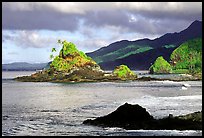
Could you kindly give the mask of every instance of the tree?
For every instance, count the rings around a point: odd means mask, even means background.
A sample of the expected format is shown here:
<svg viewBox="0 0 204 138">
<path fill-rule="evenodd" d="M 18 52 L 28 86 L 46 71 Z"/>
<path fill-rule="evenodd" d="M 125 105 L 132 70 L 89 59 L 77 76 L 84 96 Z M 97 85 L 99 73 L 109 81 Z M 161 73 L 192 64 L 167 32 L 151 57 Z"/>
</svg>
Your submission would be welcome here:
<svg viewBox="0 0 204 138">
<path fill-rule="evenodd" d="M 54 48 L 52 48 L 52 52 L 56 52 L 56 49 Z"/>
<path fill-rule="evenodd" d="M 61 40 L 59 38 L 57 43 L 61 44 Z"/>
</svg>

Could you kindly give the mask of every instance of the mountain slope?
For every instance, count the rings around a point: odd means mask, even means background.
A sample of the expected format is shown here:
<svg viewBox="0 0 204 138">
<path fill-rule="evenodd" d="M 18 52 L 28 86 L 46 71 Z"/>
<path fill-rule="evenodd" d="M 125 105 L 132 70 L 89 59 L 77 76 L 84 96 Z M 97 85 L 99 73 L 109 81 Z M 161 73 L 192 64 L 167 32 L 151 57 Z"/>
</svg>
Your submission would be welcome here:
<svg viewBox="0 0 204 138">
<path fill-rule="evenodd" d="M 24 62 L 13 62 L 15 63 L 6 64 L 2 64 L 2 70 L 5 71 L 29 71 L 42 70 L 40 69 L 46 68 L 44 67 L 48 64 L 46 63 L 38 63 L 32 64 Z"/>
<path fill-rule="evenodd" d="M 156 48 L 143 53 L 134 54 L 122 59 L 118 59 L 114 61 L 112 61 L 100 63 L 99 64 L 103 70 L 111 70 L 116 66 L 123 64 L 127 65 L 130 69 L 139 70 L 148 70 L 151 65 L 152 64 L 153 64 L 157 57 L 162 56 L 163 56 L 165 60 L 169 61 L 170 59 L 170 55 L 173 51 L 176 48 L 168 48 L 162 47 L 160 48 Z"/>
<path fill-rule="evenodd" d="M 188 72 L 193 73 L 202 72 L 202 38 L 196 38 L 198 39 L 194 39 L 187 41 L 179 46 L 179 47 L 175 49 L 172 53 L 170 57 L 172 66 L 174 70 L 188 70 Z"/>
<path fill-rule="evenodd" d="M 87 55 L 93 58 L 96 62 L 100 64 L 103 69 L 113 69 L 115 66 L 124 61 L 127 61 L 127 63 L 122 63 L 127 65 L 131 68 L 138 69 L 148 69 L 149 65 L 149 63 L 152 63 L 153 59 L 155 60 L 158 56 L 162 55 L 165 59 L 165 57 L 169 57 L 173 49 L 174 49 L 187 40 L 199 37 L 202 37 L 202 21 L 197 21 L 196 19 L 189 27 L 182 31 L 178 33 L 168 33 L 160 37 L 153 40 L 147 39 L 142 39 L 134 41 L 132 41 L 124 40 L 113 43 L 106 47 L 103 47 L 93 52 L 89 53 L 87 53 Z M 142 67 L 138 67 L 138 66 L 141 61 L 144 61 L 148 63 L 142 63 L 146 65 L 139 65 Z M 147 57 L 141 56 L 147 52 L 146 56 L 150 56 L 151 57 Z M 160 47 L 162 50 L 157 52 L 154 50 L 160 50 Z M 133 61 L 128 61 L 130 60 L 134 60 L 134 64 L 133 65 Z M 169 49 L 164 49 L 164 47 L 168 48 Z M 164 55 L 164 54 L 168 54 L 169 55 Z M 134 55 L 136 56 L 131 56 Z"/>
</svg>

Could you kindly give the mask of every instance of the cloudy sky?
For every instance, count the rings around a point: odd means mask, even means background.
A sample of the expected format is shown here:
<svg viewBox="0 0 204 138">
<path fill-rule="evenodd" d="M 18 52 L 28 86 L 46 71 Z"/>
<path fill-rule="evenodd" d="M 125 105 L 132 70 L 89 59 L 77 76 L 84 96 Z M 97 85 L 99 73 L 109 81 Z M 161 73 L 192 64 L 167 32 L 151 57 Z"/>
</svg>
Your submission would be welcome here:
<svg viewBox="0 0 204 138">
<path fill-rule="evenodd" d="M 58 39 L 70 41 L 76 44 L 78 49 L 84 52 L 90 52 L 98 49 L 101 47 L 106 46 L 113 42 L 123 40 L 135 40 L 143 38 L 147 38 L 154 39 L 168 32 L 178 32 L 188 27 L 194 20 L 198 20 L 202 21 L 202 2 L 124 2 L 69 2 L 28 2 L 30 3 L 22 2 L 4 2 L 2 5 L 2 60 L 3 64 L 14 62 L 22 62 L 37 63 L 50 61 L 49 56 L 51 52 L 51 48 L 55 46 L 59 53 L 61 47 L 57 43 Z"/>
</svg>

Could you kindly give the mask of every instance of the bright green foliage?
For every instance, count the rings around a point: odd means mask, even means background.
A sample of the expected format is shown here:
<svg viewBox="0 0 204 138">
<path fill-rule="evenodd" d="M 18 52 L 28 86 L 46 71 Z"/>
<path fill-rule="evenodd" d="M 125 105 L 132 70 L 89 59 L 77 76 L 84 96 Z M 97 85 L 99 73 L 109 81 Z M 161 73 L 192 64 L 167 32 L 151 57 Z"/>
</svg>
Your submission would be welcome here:
<svg viewBox="0 0 204 138">
<path fill-rule="evenodd" d="M 172 73 L 177 74 L 185 74 L 189 73 L 189 70 L 187 69 L 175 69 L 177 70 L 172 70 Z"/>
<path fill-rule="evenodd" d="M 64 41 L 63 44 L 63 46 L 60 52 L 62 53 L 62 56 L 65 56 L 69 54 L 74 54 L 76 51 L 78 53 L 79 52 L 76 48 L 76 47 L 73 43 Z"/>
<path fill-rule="evenodd" d="M 171 64 L 173 68 L 173 70 L 180 70 L 185 69 L 189 71 L 189 73 L 194 73 L 203 71 L 202 70 L 202 39 L 200 38 L 196 38 L 198 39 L 193 39 L 186 42 L 182 44 L 177 48 L 173 51 L 170 57 L 171 61 Z"/>
<path fill-rule="evenodd" d="M 158 74 L 171 73 L 172 71 L 171 65 L 161 56 L 159 57 L 158 57 L 154 63 L 149 69 L 149 70 L 151 74 L 155 73 Z"/>
<path fill-rule="evenodd" d="M 133 72 L 125 65 L 121 65 L 119 66 L 118 66 L 114 69 L 113 74 L 120 78 L 136 77 L 138 76 Z"/>
<path fill-rule="evenodd" d="M 56 49 L 54 48 L 52 48 L 52 52 L 56 52 Z"/>
<path fill-rule="evenodd" d="M 51 68 L 53 68 L 58 71 L 68 72 L 69 71 L 75 67 L 83 67 L 89 65 L 87 66 L 92 66 L 96 65 L 96 62 L 94 61 L 84 53 L 81 51 L 77 50 L 76 46 L 73 43 L 65 41 L 62 42 L 60 41 L 63 46 L 61 50 L 60 51 L 59 56 L 56 56 L 53 61 L 50 65 Z"/>
<path fill-rule="evenodd" d="M 62 71 L 69 70 L 71 66 L 68 64 L 67 64 L 66 60 L 58 56 L 56 56 L 50 65 L 50 67 L 54 67 L 57 71 Z"/>
<path fill-rule="evenodd" d="M 123 58 L 129 56 L 129 55 L 143 52 L 147 51 L 153 48 L 146 45 L 140 46 L 142 45 L 130 45 L 124 48 L 119 49 L 115 51 L 108 53 L 104 55 L 95 57 L 94 60 L 98 63 L 110 61 L 114 61 L 112 60 Z"/>
</svg>

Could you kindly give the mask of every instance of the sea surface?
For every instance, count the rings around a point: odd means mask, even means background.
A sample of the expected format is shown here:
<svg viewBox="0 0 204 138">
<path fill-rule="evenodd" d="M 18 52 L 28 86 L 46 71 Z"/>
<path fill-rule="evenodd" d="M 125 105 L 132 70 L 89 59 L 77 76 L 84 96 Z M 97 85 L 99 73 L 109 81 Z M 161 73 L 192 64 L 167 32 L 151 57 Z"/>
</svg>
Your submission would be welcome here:
<svg viewBox="0 0 204 138">
<path fill-rule="evenodd" d="M 111 128 L 107 127 L 105 128 L 81 124 L 85 119 L 93 119 L 97 117 L 106 115 L 112 112 L 125 103 L 138 104 L 147 109 L 148 112 L 156 118 L 160 118 L 168 116 L 169 114 L 173 114 L 174 116 L 186 114 L 202 110 L 202 81 L 186 81 L 182 82 L 168 81 L 156 81 L 140 82 L 136 81 L 120 82 L 109 82 L 87 83 L 62 83 L 40 82 L 18 82 L 11 79 L 17 76 L 28 75 L 34 73 L 26 71 L 27 72 L 2 72 L 2 136 L 16 136 L 20 135 L 27 136 L 52 136 L 57 135 L 64 136 L 62 135 L 71 136 L 202 136 L 202 130 L 187 130 L 183 131 L 175 130 L 126 130 L 119 128 Z M 143 72 L 136 71 L 140 76 L 144 75 Z"/>
</svg>

